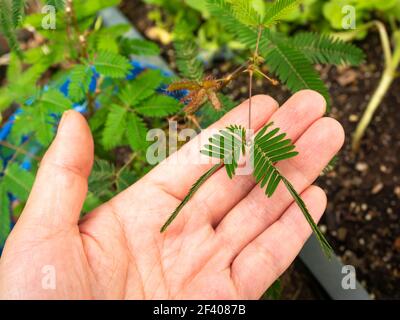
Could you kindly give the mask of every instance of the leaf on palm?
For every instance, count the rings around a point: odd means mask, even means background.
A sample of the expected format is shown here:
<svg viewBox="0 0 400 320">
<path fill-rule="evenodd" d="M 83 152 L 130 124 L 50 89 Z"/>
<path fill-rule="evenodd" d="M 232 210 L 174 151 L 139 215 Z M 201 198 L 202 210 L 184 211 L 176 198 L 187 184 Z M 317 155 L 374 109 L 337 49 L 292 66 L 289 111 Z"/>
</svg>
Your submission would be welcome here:
<svg viewBox="0 0 400 320">
<path fill-rule="evenodd" d="M 265 193 L 269 198 L 274 194 L 280 182 L 283 182 L 297 204 L 319 240 L 324 252 L 329 256 L 332 250 L 329 244 L 317 226 L 309 212 L 304 202 L 291 184 L 279 171 L 276 167 L 276 163 L 282 160 L 289 159 L 297 155 L 295 148 L 290 139 L 285 139 L 286 133 L 279 133 L 279 128 L 271 128 L 273 124 L 272 122 L 262 128 L 251 143 L 250 154 L 253 165 L 253 174 L 257 183 L 259 183 L 261 188 L 265 188 Z M 228 176 L 232 178 L 238 165 L 239 156 L 245 153 L 246 145 L 246 130 L 240 126 L 234 125 L 228 127 L 209 139 L 210 143 L 200 152 L 206 155 L 219 159 L 226 169 Z M 194 194 L 207 179 L 219 168 L 220 164 L 217 164 L 202 176 L 193 186 L 188 194 L 172 214 L 162 228 L 161 232 L 165 231 L 168 226 L 176 217 L 186 203 L 192 198 Z"/>
<path fill-rule="evenodd" d="M 236 125 L 232 125 L 223 130 L 220 130 L 218 134 L 214 134 L 213 136 L 209 138 L 209 144 L 205 145 L 204 148 L 200 152 L 205 155 L 215 158 L 220 159 L 224 165 L 229 178 L 233 177 L 238 166 L 238 163 L 240 156 L 245 154 L 246 148 L 246 128 Z"/>
<path fill-rule="evenodd" d="M 293 149 L 295 148 L 290 139 L 285 139 L 286 133 L 279 133 L 279 128 L 268 130 L 274 124 L 271 122 L 265 126 L 256 136 L 252 145 L 252 149 L 251 154 L 254 168 L 253 173 L 257 183 L 259 183 L 261 188 L 265 188 L 265 192 L 268 197 L 272 196 L 281 181 L 282 181 L 300 209 L 318 239 L 323 250 L 329 257 L 333 250 L 317 226 L 309 212 L 304 202 L 293 186 L 279 171 L 276 167 L 276 163 L 282 160 L 291 158 L 299 154 Z"/>
<path fill-rule="evenodd" d="M 274 165 L 278 161 L 291 158 L 298 154 L 295 150 L 294 152 L 295 146 L 292 144 L 290 139 L 284 139 L 286 135 L 285 133 L 278 134 L 280 128 L 276 128 L 268 132 L 267 131 L 274 123 L 269 123 L 257 134 L 252 145 L 251 155 L 254 168 L 253 174 L 258 184 L 259 182 L 261 188 L 265 188 L 265 194 L 269 197 L 271 197 L 278 186 L 279 182 L 283 179 L 281 175 Z"/>
<path fill-rule="evenodd" d="M 205 182 L 218 170 L 221 165 L 220 164 L 216 164 L 198 179 L 193 185 L 188 193 L 179 205 L 170 216 L 163 226 L 161 227 L 160 232 L 164 232 L 177 216 L 183 208 L 189 201 L 194 195 L 196 192 L 201 186 Z"/>
</svg>

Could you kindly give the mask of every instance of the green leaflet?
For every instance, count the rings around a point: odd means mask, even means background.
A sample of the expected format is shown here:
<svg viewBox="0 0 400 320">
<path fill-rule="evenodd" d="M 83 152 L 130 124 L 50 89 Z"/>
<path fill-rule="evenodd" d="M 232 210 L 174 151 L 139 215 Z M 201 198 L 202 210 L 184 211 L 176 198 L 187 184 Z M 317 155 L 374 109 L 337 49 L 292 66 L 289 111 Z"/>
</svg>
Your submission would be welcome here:
<svg viewBox="0 0 400 320">
<path fill-rule="evenodd" d="M 193 80 L 200 80 L 203 76 L 203 67 L 202 63 L 198 58 L 198 48 L 194 41 L 195 40 L 187 39 L 185 40 L 177 40 L 174 42 L 174 46 L 176 54 L 176 63 L 181 76 L 188 79 Z"/>
<path fill-rule="evenodd" d="M 264 19 L 263 23 L 265 27 L 269 27 L 280 20 L 280 19 L 298 4 L 299 4 L 300 0 L 277 0 L 269 7 L 264 17 Z"/>
<path fill-rule="evenodd" d="M 244 24 L 237 20 L 230 4 L 223 0 L 207 0 L 208 8 L 211 14 L 218 18 L 227 31 L 232 33 L 238 38 L 236 39 L 250 49 L 254 48 L 256 43 L 257 37 L 257 32 L 256 28 Z M 265 49 L 266 41 L 263 37 L 260 44 L 260 50 L 261 48 Z"/>
<path fill-rule="evenodd" d="M 57 121 L 52 116 L 52 114 L 58 114 L 58 115 L 72 107 L 72 102 L 60 92 L 58 90 L 52 89 L 42 94 L 42 96 L 38 97 L 32 105 L 23 107 L 24 112 L 16 116 L 14 126 L 11 135 L 11 139 L 16 142 L 15 137 L 24 134 L 35 133 L 35 138 L 39 143 L 46 147 L 50 144 L 55 134 Z"/>
<path fill-rule="evenodd" d="M 121 38 L 120 42 L 120 46 L 121 50 L 124 55 L 131 55 L 129 54 L 145 56 L 159 55 L 160 51 L 159 47 L 154 43 L 146 40 L 140 39 Z"/>
<path fill-rule="evenodd" d="M 261 18 L 255 10 L 252 5 L 252 1 L 248 0 L 235 0 L 230 2 L 234 16 L 241 22 L 246 25 L 253 26 L 258 26 L 261 22 Z"/>
<path fill-rule="evenodd" d="M 28 197 L 34 181 L 34 177 L 32 173 L 27 171 L 19 166 L 17 163 L 12 163 L 7 166 L 5 171 L 5 175 L 3 178 L 3 183 L 6 187 L 8 192 L 12 193 L 21 201 L 26 201 Z"/>
<path fill-rule="evenodd" d="M 152 117 L 162 117 L 170 115 L 175 113 L 181 109 L 181 104 L 176 99 L 169 96 L 163 95 L 154 95 L 144 101 L 140 103 L 140 105 L 134 107 L 135 111 L 142 115 Z"/>
<path fill-rule="evenodd" d="M 145 124 L 142 119 L 133 113 L 128 114 L 127 126 L 126 130 L 128 142 L 132 149 L 137 151 L 140 150 L 144 150 L 147 146 L 148 144 L 146 140 L 147 129 Z"/>
<path fill-rule="evenodd" d="M 116 104 L 113 104 L 110 109 L 105 125 L 102 138 L 102 142 L 104 147 L 108 150 L 121 144 L 124 133 L 125 132 L 127 115 L 127 110 L 123 107 Z"/>
<path fill-rule="evenodd" d="M 71 99 L 75 102 L 79 102 L 83 100 L 86 96 L 87 92 L 89 91 L 89 87 L 93 73 L 91 67 L 86 65 L 76 65 L 72 70 L 70 74 L 69 95 Z"/>
<path fill-rule="evenodd" d="M 13 7 L 10 6 L 10 2 L 7 0 L 0 0 L 0 30 L 4 36 L 7 40 L 10 47 L 18 56 L 19 58 L 23 58 L 23 54 L 20 48 L 15 31 L 15 27 L 19 23 L 22 16 L 22 12 L 20 10 L 20 6 L 23 5 L 20 0 L 16 0 L 18 4 L 13 4 Z"/>
<path fill-rule="evenodd" d="M 98 14 L 98 12 L 105 8 L 114 6 L 118 6 L 120 2 L 120 0 L 86 0 L 84 1 L 75 1 L 73 2 L 75 11 L 77 16 L 77 20 L 81 20 L 85 18 L 92 17 L 97 14 Z"/>
<path fill-rule="evenodd" d="M 24 11 L 25 7 L 25 0 L 13 0 L 12 3 L 12 18 L 14 26 L 15 29 L 21 22 L 25 13 Z"/>
<path fill-rule="evenodd" d="M 65 5 L 65 0 L 48 0 L 45 2 L 49 5 L 50 5 L 54 6 L 57 10 L 61 10 L 64 9 Z"/>
<path fill-rule="evenodd" d="M 257 134 L 252 145 L 251 153 L 254 169 L 253 174 L 257 183 L 260 183 L 261 188 L 265 188 L 265 194 L 269 197 L 271 197 L 277 188 L 282 178 L 281 173 L 275 168 L 275 163 L 282 160 L 291 158 L 299 154 L 294 150 L 295 146 L 292 144 L 290 139 L 284 139 L 286 134 L 278 134 L 280 129 L 276 128 L 268 132 L 267 133 L 268 128 L 272 126 L 274 123 L 269 123 Z"/>
<path fill-rule="evenodd" d="M 152 70 L 150 69 L 143 72 L 136 78 L 128 83 L 121 91 L 119 97 L 123 103 L 127 106 L 132 106 L 140 104 L 140 102 L 148 98 L 154 94 L 156 89 L 160 86 L 163 80 L 162 73 L 158 70 Z"/>
<path fill-rule="evenodd" d="M 91 173 L 89 177 L 88 182 L 89 191 L 98 198 L 105 201 L 109 200 L 112 196 L 111 190 L 113 185 L 115 173 L 115 168 L 113 164 L 105 160 L 101 159 L 95 159 Z"/>
<path fill-rule="evenodd" d="M 228 176 L 232 178 L 235 174 L 241 154 L 245 155 L 246 133 L 245 128 L 233 125 L 228 127 L 224 130 L 220 130 L 218 134 L 214 134 L 213 136 L 209 138 L 209 144 L 205 145 L 203 149 L 200 152 L 205 155 L 219 159 L 223 162 Z"/>
<path fill-rule="evenodd" d="M 301 210 L 306 219 L 318 240 L 326 256 L 330 257 L 332 253 L 333 250 L 329 243 L 324 236 L 314 221 L 307 208 L 304 202 L 300 196 L 296 191 L 289 181 L 283 177 L 282 176 L 282 180 L 288 190 Z"/>
<path fill-rule="evenodd" d="M 61 113 L 71 108 L 72 107 L 72 103 L 70 99 L 68 98 L 62 93 L 56 89 L 52 90 L 50 90 L 44 93 L 40 99 L 41 102 L 44 106 L 48 113 Z"/>
<path fill-rule="evenodd" d="M 9 199 L 7 193 L 6 186 L 4 182 L 0 183 L 0 248 L 4 246 L 4 244 L 10 232 L 11 227 L 10 206 Z"/>
<path fill-rule="evenodd" d="M 93 61 L 93 65 L 95 66 L 97 72 L 105 76 L 113 78 L 122 78 L 126 76 L 131 68 L 131 66 L 127 58 L 123 56 L 113 52 L 107 51 L 99 51 L 95 57 Z"/>
</svg>

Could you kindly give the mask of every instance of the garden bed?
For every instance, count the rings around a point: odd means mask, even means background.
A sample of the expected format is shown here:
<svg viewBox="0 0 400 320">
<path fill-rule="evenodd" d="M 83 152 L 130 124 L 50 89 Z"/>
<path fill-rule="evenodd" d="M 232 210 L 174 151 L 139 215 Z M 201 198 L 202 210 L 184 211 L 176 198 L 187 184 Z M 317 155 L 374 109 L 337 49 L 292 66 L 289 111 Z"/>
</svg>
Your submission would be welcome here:
<svg viewBox="0 0 400 320">
<path fill-rule="evenodd" d="M 377 299 L 392 298 L 400 298 L 400 221 L 399 217 L 400 207 L 400 168 L 397 163 L 400 152 L 400 133 L 398 129 L 400 118 L 396 105 L 400 105 L 400 80 L 396 81 L 380 107 L 367 131 L 359 153 L 355 156 L 351 153 L 350 139 L 358 120 L 379 80 L 383 66 L 383 57 L 378 37 L 374 33 L 359 44 L 367 54 L 367 62 L 360 69 L 327 67 L 319 70 L 330 91 L 333 100 L 331 116 L 341 122 L 346 132 L 346 141 L 335 169 L 317 181 L 327 192 L 329 199 L 327 212 L 321 224 L 334 247 L 336 254 L 340 256 L 345 264 L 355 265 L 358 278 L 372 296 Z M 325 298 L 321 291 L 305 270 L 300 262 L 296 261 L 283 276 L 283 298 L 292 299 Z M 126 1 L 120 6 L 123 12 L 144 36 L 148 35 L 148 29 L 154 24 L 146 17 L 151 7 L 139 1 Z M 253 92 L 272 95 L 280 104 L 290 96 L 289 92 L 271 86 L 262 81 L 256 81 Z M 242 82 L 238 81 L 228 89 L 233 99 L 243 99 L 248 95 L 247 82 L 245 78 Z M 222 70 L 232 70 L 230 61 L 218 61 L 211 65 L 208 72 L 217 75 Z M 160 45 L 163 57 L 174 68 L 174 57 L 170 45 Z"/>
</svg>

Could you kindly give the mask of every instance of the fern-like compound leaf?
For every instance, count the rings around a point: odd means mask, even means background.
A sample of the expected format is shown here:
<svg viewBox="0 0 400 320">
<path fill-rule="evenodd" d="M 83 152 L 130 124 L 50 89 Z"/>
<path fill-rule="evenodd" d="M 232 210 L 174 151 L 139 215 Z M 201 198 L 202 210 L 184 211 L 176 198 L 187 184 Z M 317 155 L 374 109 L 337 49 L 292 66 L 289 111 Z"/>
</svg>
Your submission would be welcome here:
<svg viewBox="0 0 400 320">
<path fill-rule="evenodd" d="M 174 42 L 174 46 L 176 54 L 176 64 L 180 74 L 184 78 L 194 80 L 198 80 L 202 79 L 203 75 L 203 67 L 202 63 L 198 58 L 198 47 L 194 40 L 189 39 L 187 40 L 178 40 Z"/>
<path fill-rule="evenodd" d="M 221 160 L 224 165 L 229 178 L 233 177 L 238 166 L 238 163 L 240 156 L 245 154 L 246 140 L 246 128 L 236 125 L 232 125 L 221 131 L 209 138 L 209 144 L 205 145 L 204 148 L 200 152 L 210 157 L 213 157 Z"/>
<path fill-rule="evenodd" d="M 122 78 L 126 76 L 131 68 L 131 66 L 127 58 L 119 54 L 108 51 L 99 51 L 95 58 L 93 63 L 96 69 L 96 71 L 105 76 L 113 78 Z"/>
<path fill-rule="evenodd" d="M 278 75 L 281 81 L 287 85 L 292 92 L 296 92 L 303 89 L 309 89 L 317 91 L 323 96 L 327 102 L 327 112 L 330 108 L 330 95 L 325 85 L 316 71 L 311 64 L 308 58 L 301 52 L 278 39 L 274 36 L 272 37 L 273 41 L 270 48 L 264 56 L 266 62 L 272 72 Z"/>
<path fill-rule="evenodd" d="M 110 190 L 112 189 L 114 181 L 115 173 L 115 168 L 113 164 L 106 160 L 100 159 L 95 159 L 91 173 L 89 177 L 88 182 L 89 191 L 93 194 L 100 198 L 107 197 L 111 194 Z"/>
<path fill-rule="evenodd" d="M 294 150 L 295 148 L 290 139 L 285 139 L 286 133 L 279 133 L 279 128 L 270 129 L 273 124 L 272 122 L 264 126 L 256 136 L 252 145 L 251 155 L 253 159 L 253 164 L 254 168 L 253 173 L 257 183 L 260 183 L 260 188 L 265 188 L 265 192 L 268 197 L 272 196 L 281 181 L 282 181 L 299 207 L 319 241 L 321 246 L 328 257 L 333 250 L 317 226 L 309 212 L 304 202 L 293 186 L 279 171 L 275 165 L 278 161 L 291 158 L 299 154 Z"/>
<path fill-rule="evenodd" d="M 279 21 L 283 17 L 298 4 L 299 4 L 300 0 L 277 0 L 270 6 L 264 17 L 264 21 L 263 22 L 264 26 L 269 27 Z"/>
<path fill-rule="evenodd" d="M 210 177 L 219 169 L 221 165 L 220 164 L 216 164 L 198 179 L 193 185 L 188 193 L 179 205 L 170 216 L 163 226 L 161 228 L 160 232 L 164 232 L 177 216 L 183 208 L 189 201 L 194 195 L 204 182 Z"/>
<path fill-rule="evenodd" d="M 61 113 L 71 108 L 72 104 L 71 100 L 58 90 L 53 89 L 46 92 L 41 96 L 40 101 L 46 109 L 46 110 L 48 114 L 53 113 Z"/>
<path fill-rule="evenodd" d="M 10 192 L 16 196 L 20 201 L 25 201 L 27 200 L 34 181 L 34 176 L 31 172 L 27 171 L 19 166 L 18 164 L 14 162 L 8 165 L 6 169 L 4 174 L 3 181 L 6 187 L 8 192 Z"/>
<path fill-rule="evenodd" d="M 0 222 L 1 220 L 0 227 L 0 248 L 3 247 L 6 240 L 10 232 L 11 228 L 10 206 L 10 203 L 6 184 L 3 182 L 1 183 L 0 184 Z"/>
<path fill-rule="evenodd" d="M 139 105 L 134 107 L 134 110 L 138 113 L 144 116 L 153 117 L 163 117 L 174 114 L 181 109 L 181 105 L 180 105 L 179 101 L 172 97 L 164 95 L 154 95 L 139 104 Z"/>
<path fill-rule="evenodd" d="M 326 256 L 329 257 L 331 256 L 333 250 L 331 246 L 317 225 L 314 221 L 306 206 L 304 202 L 300 196 L 289 181 L 284 177 L 282 177 L 282 180 L 291 195 L 302 212 L 304 216 L 318 240 Z"/>
<path fill-rule="evenodd" d="M 338 163 L 339 159 L 338 155 L 335 155 L 329 162 L 325 167 L 322 172 L 321 175 L 325 175 L 329 173 L 334 170 Z"/>
<path fill-rule="evenodd" d="M 136 151 L 143 150 L 147 147 L 146 135 L 147 133 L 147 128 L 143 120 L 134 113 L 130 113 L 128 114 L 126 131 L 127 137 L 128 142 L 131 148 Z"/>
<path fill-rule="evenodd" d="M 220 22 L 225 28 L 229 32 L 236 36 L 236 40 L 244 45 L 249 48 L 254 48 L 257 40 L 257 32 L 256 28 L 244 24 L 237 19 L 230 3 L 229 3 L 224 0 L 207 0 L 207 7 L 210 13 L 214 16 L 218 18 Z M 260 44 L 260 49 L 264 49 L 267 43 L 266 39 L 262 36 Z"/>
<path fill-rule="evenodd" d="M 8 0 L 0 0 L 0 30 L 6 39 L 11 49 L 17 54 L 20 59 L 23 55 L 19 45 L 15 31 L 15 28 L 13 18 L 13 11 Z"/>
<path fill-rule="evenodd" d="M 253 174 L 257 183 L 259 183 L 261 188 L 265 188 L 265 192 L 268 197 L 272 196 L 276 190 L 280 182 L 283 182 L 285 186 L 302 212 L 314 232 L 327 256 L 330 256 L 332 249 L 328 242 L 318 228 L 307 208 L 304 202 L 293 186 L 280 172 L 276 166 L 276 163 L 282 160 L 289 159 L 297 155 L 295 148 L 290 139 L 285 139 L 286 133 L 280 133 L 280 128 L 272 128 L 273 124 L 272 122 L 262 128 L 251 143 L 250 154 L 253 165 Z M 227 173 L 230 178 L 234 175 L 240 155 L 245 153 L 246 145 L 246 131 L 242 126 L 232 125 L 209 138 L 210 144 L 205 146 L 201 153 L 221 160 L 221 163 L 214 166 L 202 176 L 193 186 L 185 198 L 172 214 L 161 229 L 161 233 L 171 224 L 186 203 L 192 198 L 194 194 L 200 187 L 213 173 L 217 171 L 221 164 L 225 166 Z"/>
<path fill-rule="evenodd" d="M 316 33 L 308 32 L 300 32 L 290 39 L 287 39 L 289 45 L 304 53 L 305 56 L 308 57 L 311 62 L 316 63 L 342 65 L 340 64 L 353 65 L 359 65 L 364 61 L 365 55 L 361 49 L 351 44 L 324 34 L 320 35 Z"/>
<path fill-rule="evenodd" d="M 242 23 L 246 25 L 253 26 L 257 26 L 261 23 L 261 19 L 259 15 L 255 10 L 252 5 L 252 1 L 250 0 L 235 0 L 230 2 L 233 12 L 236 18 Z"/>
<path fill-rule="evenodd" d="M 286 135 L 285 133 L 279 134 L 279 127 L 267 132 L 267 130 L 274 124 L 269 122 L 256 136 L 251 151 L 252 161 L 254 168 L 254 173 L 253 173 L 257 183 L 260 183 L 261 188 L 265 188 L 265 194 L 269 197 L 271 197 L 282 179 L 282 177 L 278 170 L 274 166 L 276 162 L 296 156 L 298 153 L 294 151 L 295 147 L 292 143 L 290 139 L 284 139 Z"/>
<path fill-rule="evenodd" d="M 70 98 L 75 102 L 79 102 L 83 100 L 88 92 L 90 83 L 92 78 L 93 72 L 90 66 L 82 65 L 76 65 L 72 70 L 70 74 L 69 93 Z"/>
<path fill-rule="evenodd" d="M 129 55 L 131 54 L 145 56 L 159 55 L 160 51 L 158 46 L 154 43 L 146 40 L 140 39 L 133 39 L 122 37 L 120 41 L 119 45 L 123 54 L 125 55 Z"/>
<path fill-rule="evenodd" d="M 26 3 L 25 4 L 25 0 L 13 0 L 12 3 L 12 18 L 14 26 L 15 29 L 21 22 L 23 18 L 25 11 L 24 11 Z"/>
<path fill-rule="evenodd" d="M 65 5 L 65 0 L 48 0 L 46 1 L 47 5 L 51 5 L 55 7 L 57 10 L 61 10 L 64 9 Z"/>
<path fill-rule="evenodd" d="M 121 91 L 119 97 L 123 104 L 127 106 L 132 106 L 140 104 L 144 100 L 148 98 L 154 94 L 156 89 L 162 84 L 163 78 L 159 70 L 154 70 L 150 69 L 143 72 L 137 77 L 133 80 L 128 83 Z"/>
<path fill-rule="evenodd" d="M 108 150 L 121 144 L 125 128 L 126 128 L 126 122 L 128 111 L 124 107 L 114 104 L 113 104 L 110 109 L 105 125 L 105 128 L 103 132 L 102 141 L 104 147 Z"/>
</svg>

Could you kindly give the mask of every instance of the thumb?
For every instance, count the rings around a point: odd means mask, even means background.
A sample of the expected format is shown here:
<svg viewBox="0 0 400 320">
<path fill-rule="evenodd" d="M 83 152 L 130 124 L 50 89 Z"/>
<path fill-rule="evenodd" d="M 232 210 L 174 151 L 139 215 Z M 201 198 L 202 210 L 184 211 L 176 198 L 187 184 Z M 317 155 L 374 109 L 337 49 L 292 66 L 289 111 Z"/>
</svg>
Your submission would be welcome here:
<svg viewBox="0 0 400 320">
<path fill-rule="evenodd" d="M 37 176 L 25 208 L 18 222 L 22 224 L 26 223 L 36 226 L 42 226 L 46 228 L 56 229 L 67 228 L 77 224 L 86 195 L 87 189 L 87 182 L 93 162 L 94 152 L 93 138 L 85 118 L 79 113 L 70 109 L 64 113 L 59 125 L 57 134 L 53 142 L 41 161 Z"/>
</svg>

